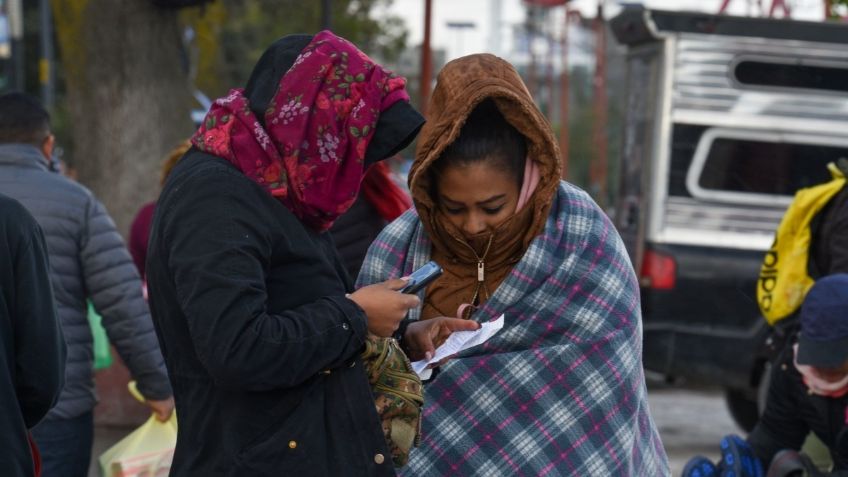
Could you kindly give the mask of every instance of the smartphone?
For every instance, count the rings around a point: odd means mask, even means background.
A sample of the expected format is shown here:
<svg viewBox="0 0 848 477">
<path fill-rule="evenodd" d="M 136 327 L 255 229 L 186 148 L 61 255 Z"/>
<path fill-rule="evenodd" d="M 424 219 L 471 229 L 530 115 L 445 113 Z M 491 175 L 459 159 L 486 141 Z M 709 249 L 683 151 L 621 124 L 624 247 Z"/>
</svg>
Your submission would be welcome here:
<svg viewBox="0 0 848 477">
<path fill-rule="evenodd" d="M 402 293 L 413 294 L 417 293 L 442 274 L 443 270 L 436 262 L 430 261 L 409 276 L 409 282 L 399 291 Z"/>
</svg>

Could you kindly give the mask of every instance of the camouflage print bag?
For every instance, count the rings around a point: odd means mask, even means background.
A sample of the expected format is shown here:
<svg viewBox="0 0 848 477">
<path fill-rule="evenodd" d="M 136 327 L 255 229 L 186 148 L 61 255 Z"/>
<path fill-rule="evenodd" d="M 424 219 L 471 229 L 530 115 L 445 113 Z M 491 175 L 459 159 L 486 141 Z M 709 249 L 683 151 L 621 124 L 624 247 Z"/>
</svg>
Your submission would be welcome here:
<svg viewBox="0 0 848 477">
<path fill-rule="evenodd" d="M 397 341 L 392 338 L 380 338 L 369 334 L 362 357 L 374 398 L 377 412 L 380 417 L 384 434 L 392 455 L 393 462 L 396 467 L 401 467 L 407 463 L 410 449 L 419 445 L 420 438 L 421 412 L 423 404 L 423 391 L 420 379 L 412 369 L 409 359 L 401 349 Z"/>
</svg>

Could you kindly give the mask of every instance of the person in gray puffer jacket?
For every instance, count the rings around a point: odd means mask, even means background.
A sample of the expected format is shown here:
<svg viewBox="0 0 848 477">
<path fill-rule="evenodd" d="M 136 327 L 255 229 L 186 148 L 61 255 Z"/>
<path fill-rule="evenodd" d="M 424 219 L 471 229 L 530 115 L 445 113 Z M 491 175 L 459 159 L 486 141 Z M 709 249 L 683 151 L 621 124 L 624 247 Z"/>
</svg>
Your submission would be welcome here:
<svg viewBox="0 0 848 477">
<path fill-rule="evenodd" d="M 36 219 L 45 234 L 50 264 L 53 292 L 68 351 L 64 388 L 56 405 L 33 430 L 33 435 L 43 457 L 43 477 L 74 477 L 87 475 L 93 439 L 93 409 L 97 400 L 94 387 L 92 337 L 87 316 L 87 300 L 91 300 L 102 317 L 108 336 L 138 383 L 138 388 L 160 420 L 168 419 L 173 409 L 172 391 L 146 302 L 143 297 L 141 280 L 123 241 L 103 205 L 84 187 L 50 170 L 54 139 L 50 131 L 49 114 L 36 99 L 21 93 L 8 93 L 0 96 L 0 192 L 18 200 Z"/>
</svg>

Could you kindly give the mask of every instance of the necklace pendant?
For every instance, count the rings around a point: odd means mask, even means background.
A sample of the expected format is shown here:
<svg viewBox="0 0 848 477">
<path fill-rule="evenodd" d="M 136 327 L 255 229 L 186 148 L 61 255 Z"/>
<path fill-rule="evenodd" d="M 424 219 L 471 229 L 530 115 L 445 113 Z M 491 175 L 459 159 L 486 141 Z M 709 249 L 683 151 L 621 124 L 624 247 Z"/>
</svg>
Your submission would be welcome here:
<svg viewBox="0 0 848 477">
<path fill-rule="evenodd" d="M 484 281 L 484 277 L 485 267 L 484 262 L 480 261 L 477 268 L 478 282 L 482 282 Z"/>
</svg>

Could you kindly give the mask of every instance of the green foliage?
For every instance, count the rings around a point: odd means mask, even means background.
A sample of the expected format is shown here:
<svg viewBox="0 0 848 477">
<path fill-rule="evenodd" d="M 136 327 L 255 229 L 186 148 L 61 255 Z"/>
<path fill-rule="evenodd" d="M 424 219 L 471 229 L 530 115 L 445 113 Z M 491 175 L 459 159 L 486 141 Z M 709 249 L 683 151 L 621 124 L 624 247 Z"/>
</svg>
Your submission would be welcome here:
<svg viewBox="0 0 848 477">
<path fill-rule="evenodd" d="M 590 186 L 590 163 L 594 157 L 593 132 L 594 117 L 592 101 L 592 72 L 585 67 L 575 67 L 570 74 L 569 148 L 568 181 L 588 190 Z"/>
<path fill-rule="evenodd" d="M 848 12 L 848 0 L 831 0 L 831 6 L 829 14 L 830 18 L 835 19 L 840 18 L 844 18 Z"/>
<path fill-rule="evenodd" d="M 623 98 L 621 89 L 612 84 L 608 86 L 608 103 L 606 133 L 608 171 L 605 197 L 598 197 L 598 187 L 592 184 L 590 174 L 591 163 L 595 158 L 594 127 L 595 115 L 593 105 L 593 72 L 585 66 L 577 66 L 570 71 L 569 148 L 569 162 L 566 180 L 586 190 L 599 202 L 608 206 L 614 203 L 615 188 L 618 180 L 619 162 L 623 116 L 622 102 Z M 559 131 L 559 125 L 555 125 L 555 131 Z"/>
<path fill-rule="evenodd" d="M 198 39 L 198 46 L 201 50 L 197 76 L 198 87 L 212 97 L 224 94 L 229 88 L 244 85 L 254 65 L 268 45 L 282 36 L 299 33 L 315 34 L 322 29 L 322 1 L 282 0 L 219 0 L 208 8 L 208 13 L 198 9 L 196 18 L 189 17 L 187 22 L 194 24 L 199 32 L 207 32 Z M 331 31 L 350 40 L 366 53 L 383 61 L 395 59 L 405 47 L 408 33 L 404 22 L 400 17 L 380 14 L 388 9 L 393 0 L 332 0 Z M 209 60 L 210 55 L 214 55 L 214 61 Z M 207 41 L 213 36 L 214 41 Z"/>
</svg>

